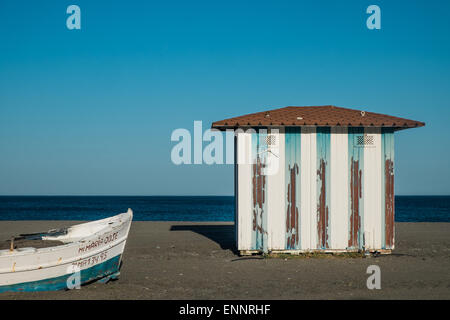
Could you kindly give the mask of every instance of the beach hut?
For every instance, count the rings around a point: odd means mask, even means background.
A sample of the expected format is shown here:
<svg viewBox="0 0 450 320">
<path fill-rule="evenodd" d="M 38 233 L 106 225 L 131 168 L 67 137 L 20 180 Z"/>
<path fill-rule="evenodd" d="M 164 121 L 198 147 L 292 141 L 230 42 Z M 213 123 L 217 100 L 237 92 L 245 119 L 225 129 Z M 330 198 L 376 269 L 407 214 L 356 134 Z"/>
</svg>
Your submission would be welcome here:
<svg viewBox="0 0 450 320">
<path fill-rule="evenodd" d="M 297 253 L 314 251 L 329 252 L 364 251 L 388 253 L 394 248 L 394 133 L 399 130 L 424 126 L 424 123 L 387 115 L 333 106 L 318 106 L 314 107 L 288 107 L 245 115 L 212 123 L 212 128 L 235 131 L 235 219 L 237 248 L 242 255 L 262 252 Z"/>
</svg>

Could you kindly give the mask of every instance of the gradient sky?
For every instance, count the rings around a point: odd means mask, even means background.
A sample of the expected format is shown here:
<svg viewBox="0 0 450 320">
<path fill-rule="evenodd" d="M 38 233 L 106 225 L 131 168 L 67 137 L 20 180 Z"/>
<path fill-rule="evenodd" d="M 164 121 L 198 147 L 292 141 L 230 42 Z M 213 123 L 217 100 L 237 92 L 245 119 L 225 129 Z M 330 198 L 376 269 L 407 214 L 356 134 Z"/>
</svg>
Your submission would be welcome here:
<svg viewBox="0 0 450 320">
<path fill-rule="evenodd" d="M 177 128 L 193 129 L 193 120 L 202 120 L 206 130 L 212 121 L 289 105 L 333 105 L 389 114 L 426 122 L 426 127 L 401 131 L 396 134 L 396 194 L 450 194 L 449 140 L 450 98 L 450 1 L 444 1 L 186 1 L 11 1 L 0 0 L 0 195 L 233 195 L 233 168 L 229 165 L 207 165 L 175 166 L 170 159 L 170 152 L 175 143 L 170 141 L 171 132 Z M 367 30 L 365 9 L 373 3 L 381 7 L 381 30 Z M 75 3 L 81 7 L 81 30 L 67 30 L 66 7 Z"/>
</svg>

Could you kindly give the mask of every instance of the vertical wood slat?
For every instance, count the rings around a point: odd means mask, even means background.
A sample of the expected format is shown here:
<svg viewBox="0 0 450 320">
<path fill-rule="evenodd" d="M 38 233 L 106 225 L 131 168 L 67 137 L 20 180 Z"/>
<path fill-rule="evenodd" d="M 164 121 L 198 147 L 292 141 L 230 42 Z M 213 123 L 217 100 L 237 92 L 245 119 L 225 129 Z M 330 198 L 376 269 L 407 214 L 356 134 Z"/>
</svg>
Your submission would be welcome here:
<svg viewBox="0 0 450 320">
<path fill-rule="evenodd" d="M 382 235 L 383 236 L 382 243 L 384 249 L 394 249 L 395 217 L 394 218 L 395 206 L 394 181 L 394 132 L 392 128 L 383 128 L 382 133 L 382 151 L 381 155 L 382 159 L 382 170 L 381 174 L 382 178 L 382 215 L 383 221 L 382 228 L 383 226 Z"/>
<path fill-rule="evenodd" d="M 264 130 L 260 130 L 257 132 L 252 134 L 252 178 L 251 182 L 252 194 L 252 249 L 257 250 L 268 251 L 267 242 L 268 244 L 267 237 L 268 234 L 267 229 L 267 179 L 266 171 L 267 155 L 267 145 L 266 140 L 267 134 Z"/>
<path fill-rule="evenodd" d="M 238 178 L 238 182 L 236 186 L 238 197 L 236 198 L 237 204 L 237 234 L 238 242 L 237 244 L 238 250 L 252 250 L 252 243 L 251 239 L 252 235 L 252 224 L 251 217 L 252 207 L 251 202 L 252 198 L 251 189 L 251 164 L 250 162 L 251 158 L 247 156 L 248 150 L 252 150 L 252 134 L 245 132 L 237 133 L 237 154 L 238 164 L 234 164 L 238 166 L 237 174 Z"/>
<path fill-rule="evenodd" d="M 301 181 L 300 177 L 301 159 L 301 131 L 299 127 L 293 128 L 286 128 L 285 137 L 285 188 L 286 214 L 285 218 L 286 224 L 286 249 L 301 249 L 301 235 L 300 224 L 301 226 L 300 215 L 301 209 L 300 205 L 301 195 Z"/>
<path fill-rule="evenodd" d="M 318 127 L 316 135 L 317 155 L 317 225 L 318 243 L 317 248 L 322 249 L 326 249 L 330 248 L 330 211 L 329 213 L 330 205 L 330 131 L 330 127 Z"/>
<path fill-rule="evenodd" d="M 270 134 L 276 136 L 276 144 L 275 148 L 271 148 L 272 152 L 268 153 L 269 161 L 273 161 L 276 162 L 277 170 L 274 172 L 271 167 L 270 173 L 267 177 L 267 194 L 268 230 L 268 244 L 270 249 L 277 250 L 284 250 L 286 242 L 285 211 L 286 213 L 285 188 L 285 138 L 284 129 L 277 132 L 271 129 Z"/>
<path fill-rule="evenodd" d="M 348 247 L 354 249 L 362 249 L 364 245 L 363 233 L 364 219 L 364 198 L 362 197 L 363 193 L 364 169 L 364 149 L 358 146 L 357 142 L 358 136 L 364 135 L 364 128 L 350 127 L 348 129 L 348 150 L 349 170 L 348 168 L 349 176 L 349 234 Z"/>
<path fill-rule="evenodd" d="M 364 154 L 364 174 L 365 172 L 363 189 L 364 207 L 364 229 L 365 249 L 374 249 L 381 248 L 381 239 L 382 221 L 381 217 L 382 213 L 381 180 L 381 174 L 382 169 L 381 162 L 381 128 L 370 128 L 366 127 L 364 130 L 364 139 L 370 141 L 368 144 L 363 146 Z"/>
<path fill-rule="evenodd" d="M 317 183 L 317 166 L 316 127 L 301 127 L 301 148 L 302 146 L 300 173 L 301 188 L 300 213 L 302 222 L 300 226 L 301 240 L 301 249 L 306 250 L 316 249 L 318 237 L 317 234 Z"/>
<path fill-rule="evenodd" d="M 348 168 L 348 140 L 347 133 L 348 131 L 346 127 L 332 127 L 331 130 L 330 155 L 330 201 L 331 247 L 334 249 L 346 249 L 348 245 L 348 238 L 349 226 L 348 213 L 349 207 L 348 203 L 349 195 L 348 181 L 349 177 Z"/>
</svg>

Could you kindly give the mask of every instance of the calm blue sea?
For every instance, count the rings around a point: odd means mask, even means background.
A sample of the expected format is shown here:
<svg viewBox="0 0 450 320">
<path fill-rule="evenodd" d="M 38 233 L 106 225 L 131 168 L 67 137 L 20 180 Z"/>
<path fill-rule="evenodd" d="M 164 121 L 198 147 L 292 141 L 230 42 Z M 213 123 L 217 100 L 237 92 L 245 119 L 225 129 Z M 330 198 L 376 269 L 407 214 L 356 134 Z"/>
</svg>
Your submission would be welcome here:
<svg viewBox="0 0 450 320">
<path fill-rule="evenodd" d="M 125 212 L 128 208 L 132 208 L 134 212 L 134 220 L 141 221 L 234 221 L 234 197 L 230 196 L 108 196 L 0 196 L 0 220 L 94 220 L 104 218 L 118 213 Z M 450 222 L 450 196 L 396 196 L 396 221 L 403 222 Z"/>
</svg>

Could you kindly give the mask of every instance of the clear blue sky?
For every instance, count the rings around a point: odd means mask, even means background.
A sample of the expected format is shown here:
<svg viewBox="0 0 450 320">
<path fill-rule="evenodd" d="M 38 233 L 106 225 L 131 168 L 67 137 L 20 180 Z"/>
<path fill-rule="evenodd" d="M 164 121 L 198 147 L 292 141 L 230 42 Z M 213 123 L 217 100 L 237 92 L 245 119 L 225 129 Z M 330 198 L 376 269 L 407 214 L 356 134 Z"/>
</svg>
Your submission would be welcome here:
<svg viewBox="0 0 450 320">
<path fill-rule="evenodd" d="M 0 0 L 0 194 L 177 195 L 231 195 L 233 191 L 233 166 L 174 166 L 170 160 L 171 132 L 178 127 L 192 129 L 194 120 L 202 120 L 206 128 L 215 120 L 289 105 L 334 105 L 390 114 L 426 122 L 426 127 L 401 131 L 396 136 L 396 194 L 450 194 L 449 140 L 450 98 L 450 1 L 444 1 L 179 1 L 20 1 Z M 66 7 L 75 3 L 81 7 L 82 30 L 67 30 L 66 25 Z M 367 30 L 365 9 L 373 3 L 381 7 L 381 30 Z"/>
</svg>

